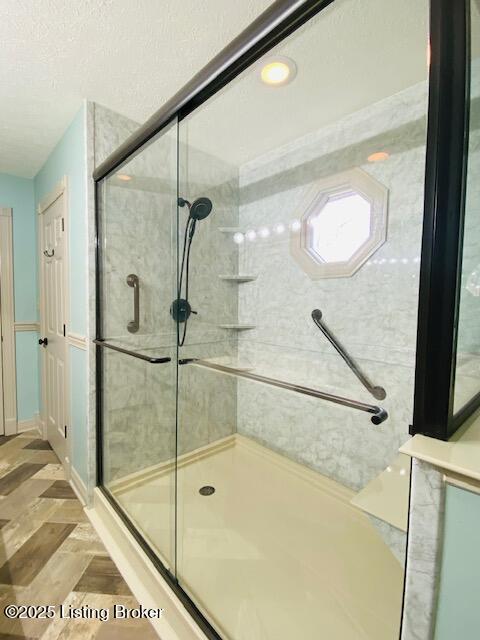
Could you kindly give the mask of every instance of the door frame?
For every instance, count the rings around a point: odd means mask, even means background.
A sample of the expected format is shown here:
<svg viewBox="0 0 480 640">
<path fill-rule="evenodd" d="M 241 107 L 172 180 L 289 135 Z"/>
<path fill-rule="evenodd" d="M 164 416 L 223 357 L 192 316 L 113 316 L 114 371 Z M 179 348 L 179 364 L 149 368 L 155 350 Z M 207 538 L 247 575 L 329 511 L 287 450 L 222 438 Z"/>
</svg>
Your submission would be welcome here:
<svg viewBox="0 0 480 640">
<path fill-rule="evenodd" d="M 2 432 L 7 436 L 17 434 L 17 402 L 15 332 L 14 311 L 13 260 L 13 209 L 5 207 L 0 207 L 0 259 L 1 263 L 0 276 L 1 301 L 0 308 L 1 331 L 3 339 L 0 349 L 0 360 L 1 368 L 0 391 L 3 397 L 0 403 L 2 414 L 0 418 L 0 434 Z"/>
<path fill-rule="evenodd" d="M 69 240 L 69 199 L 68 180 L 66 174 L 56 185 L 40 202 L 37 207 L 38 221 L 38 250 L 39 272 L 39 300 L 40 322 L 40 336 L 45 335 L 46 323 L 45 278 L 44 261 L 42 260 L 44 241 L 44 233 L 42 216 L 54 202 L 63 196 L 64 242 L 64 285 L 63 289 L 64 293 L 63 307 L 64 311 L 65 335 L 64 339 L 65 351 L 64 385 L 65 395 L 64 399 L 66 428 L 65 469 L 66 477 L 70 479 L 71 465 L 71 438 L 68 432 L 71 424 L 70 413 L 70 355 L 67 337 L 69 324 L 70 296 L 70 263 Z M 47 428 L 46 409 L 47 405 L 46 382 L 46 362 L 45 351 L 42 347 L 40 372 L 41 388 L 40 427 L 43 439 L 47 440 Z"/>
</svg>

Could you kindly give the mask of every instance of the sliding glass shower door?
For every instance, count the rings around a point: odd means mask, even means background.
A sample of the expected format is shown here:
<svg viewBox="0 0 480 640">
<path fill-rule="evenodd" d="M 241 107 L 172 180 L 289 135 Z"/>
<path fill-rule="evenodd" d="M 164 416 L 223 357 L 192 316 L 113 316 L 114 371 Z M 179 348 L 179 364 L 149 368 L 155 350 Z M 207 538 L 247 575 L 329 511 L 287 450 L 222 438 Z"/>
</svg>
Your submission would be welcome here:
<svg viewBox="0 0 480 640">
<path fill-rule="evenodd" d="M 129 152 L 132 159 L 98 178 L 98 371 L 99 483 L 209 638 L 231 640 L 316 640 L 320 637 L 348 640 L 398 640 L 403 596 L 410 467 L 398 453 L 412 421 L 420 259 L 423 220 L 428 96 L 428 1 L 337 0 L 326 4 L 285 38 L 205 100 L 183 97 L 175 120 L 166 104 L 160 132 L 142 148 L 124 146 L 113 159 L 113 167 Z M 148 122 L 139 137 L 153 133 Z"/>
<path fill-rule="evenodd" d="M 175 573 L 175 543 L 174 538 L 175 504 L 176 400 L 177 339 L 176 324 L 168 311 L 176 292 L 177 162 L 177 126 L 175 121 L 140 153 L 104 181 L 98 219 L 99 273 L 97 364 L 100 368 L 102 394 L 98 417 L 101 428 L 100 477 L 106 491 L 169 570 Z"/>
<path fill-rule="evenodd" d="M 180 585 L 222 636 L 231 640 L 339 639 L 398 640 L 403 596 L 408 500 L 408 463 L 397 454 L 407 436 L 412 409 L 426 151 L 428 1 L 336 0 L 179 121 L 179 198 L 179 219 L 180 273 L 188 311 L 180 321 L 177 433 L 177 578 Z M 202 215 L 196 216 L 195 201 L 203 202 Z M 400 490 L 388 495 L 389 482 Z"/>
</svg>

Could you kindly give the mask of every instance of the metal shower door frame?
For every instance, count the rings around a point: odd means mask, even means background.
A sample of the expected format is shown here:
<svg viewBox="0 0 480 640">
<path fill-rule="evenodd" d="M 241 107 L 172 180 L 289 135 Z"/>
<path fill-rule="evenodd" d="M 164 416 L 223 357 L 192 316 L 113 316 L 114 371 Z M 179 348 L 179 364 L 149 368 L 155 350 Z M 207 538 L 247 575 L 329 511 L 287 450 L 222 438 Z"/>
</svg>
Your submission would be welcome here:
<svg viewBox="0 0 480 640">
<path fill-rule="evenodd" d="M 427 167 L 425 185 L 425 215 L 422 247 L 415 389 L 414 418 L 410 433 L 421 433 L 444 439 L 460 425 L 452 416 L 452 405 L 458 310 L 458 286 L 461 268 L 460 251 L 462 247 L 468 119 L 468 25 L 466 19 L 469 0 L 430 0 L 431 18 L 431 55 L 427 147 Z M 176 118 L 180 121 L 276 45 L 313 17 L 331 4 L 335 0 L 277 0 L 101 164 L 94 170 L 95 190 L 96 259 L 96 381 L 97 457 L 97 485 L 206 636 L 211 640 L 222 640 L 216 630 L 167 569 L 103 485 L 102 453 L 103 421 L 102 393 L 102 317 L 101 248 L 99 228 L 103 181 L 138 153 Z M 480 393 L 468 411 L 480 406 Z M 448 202 L 448 208 L 442 208 L 442 202 Z"/>
<path fill-rule="evenodd" d="M 429 99 L 423 231 L 421 255 L 413 423 L 410 428 L 410 434 L 422 434 L 446 441 L 480 405 L 480 392 L 454 416 L 453 411 L 461 276 L 468 148 L 470 90 L 470 0 L 431 0 Z"/>
</svg>

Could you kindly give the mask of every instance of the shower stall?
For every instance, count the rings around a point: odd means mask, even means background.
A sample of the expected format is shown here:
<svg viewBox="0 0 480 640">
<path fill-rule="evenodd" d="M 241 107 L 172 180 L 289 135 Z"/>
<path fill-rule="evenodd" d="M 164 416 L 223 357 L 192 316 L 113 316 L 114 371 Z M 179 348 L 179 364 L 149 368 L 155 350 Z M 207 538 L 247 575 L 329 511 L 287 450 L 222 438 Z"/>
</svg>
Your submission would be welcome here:
<svg viewBox="0 0 480 640">
<path fill-rule="evenodd" d="M 473 113 L 478 92 L 468 39 L 469 3 L 434 0 L 363 0 L 303 1 L 275 3 L 96 169 L 96 339 L 98 486 L 208 638 L 237 640 L 338 639 L 392 640 L 400 636 L 407 536 L 409 465 L 397 451 L 411 432 L 445 438 L 478 407 L 477 346 L 468 330 L 479 310 L 474 274 L 475 232 L 465 237 L 464 274 L 461 265 L 467 158 L 468 105 Z M 459 308 L 465 346 L 455 365 Z M 430 365 L 448 362 L 447 372 Z M 472 24 L 477 24 L 476 5 L 472 5 Z M 454 73 L 445 73 L 454 56 Z M 471 133 L 470 154 L 477 153 Z M 438 202 L 448 202 L 448 216 Z"/>
</svg>

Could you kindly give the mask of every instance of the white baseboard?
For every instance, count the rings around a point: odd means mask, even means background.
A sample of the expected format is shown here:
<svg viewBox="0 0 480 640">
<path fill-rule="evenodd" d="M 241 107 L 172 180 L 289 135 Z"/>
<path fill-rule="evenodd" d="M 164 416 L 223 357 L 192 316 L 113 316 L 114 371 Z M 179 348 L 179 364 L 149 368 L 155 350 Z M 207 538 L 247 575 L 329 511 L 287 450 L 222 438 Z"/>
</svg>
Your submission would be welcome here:
<svg viewBox="0 0 480 640">
<path fill-rule="evenodd" d="M 39 421 L 39 415 L 35 414 L 33 418 L 27 420 L 17 421 L 17 433 L 22 433 L 27 431 L 34 430 L 38 431 L 39 435 L 43 438 L 43 433 L 40 426 Z"/>
<path fill-rule="evenodd" d="M 87 488 L 79 474 L 71 465 L 70 470 L 71 477 L 70 478 L 70 484 L 78 498 L 84 507 L 87 503 L 88 493 Z"/>
<path fill-rule="evenodd" d="M 17 422 L 16 418 L 12 418 L 8 419 L 5 419 L 5 435 L 8 436 L 16 435 L 17 433 Z"/>
<path fill-rule="evenodd" d="M 110 555 L 136 598 L 144 607 L 153 608 L 164 608 L 164 615 L 159 619 L 150 619 L 151 624 L 162 640 L 207 640 L 205 635 L 187 612 L 180 600 L 158 571 L 116 513 L 116 512 L 98 488 L 94 490 L 94 507 L 84 510 Z"/>
<path fill-rule="evenodd" d="M 43 420 L 41 416 L 39 416 L 38 423 L 39 430 L 41 434 L 41 436 L 45 441 L 47 438 L 47 430 L 45 421 Z"/>
</svg>

